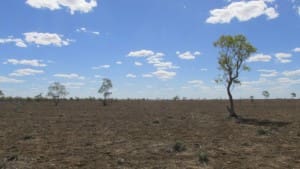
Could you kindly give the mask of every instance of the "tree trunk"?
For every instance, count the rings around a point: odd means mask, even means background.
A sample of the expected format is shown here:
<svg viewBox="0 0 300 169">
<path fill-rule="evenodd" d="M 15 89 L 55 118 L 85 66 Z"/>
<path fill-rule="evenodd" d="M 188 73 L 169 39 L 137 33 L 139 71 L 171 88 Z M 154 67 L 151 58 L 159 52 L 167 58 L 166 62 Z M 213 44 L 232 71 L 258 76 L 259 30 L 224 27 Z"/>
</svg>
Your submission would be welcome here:
<svg viewBox="0 0 300 169">
<path fill-rule="evenodd" d="M 103 106 L 106 106 L 107 105 L 106 98 L 107 97 L 104 97 L 103 102 Z"/>
<path fill-rule="evenodd" d="M 235 112 L 233 99 L 230 89 L 232 84 L 232 80 L 228 82 L 227 89 L 227 93 L 229 98 L 230 106 L 229 108 L 227 105 L 227 109 L 229 113 L 229 117 L 233 117 L 237 119 L 238 117 L 236 113 Z"/>
</svg>

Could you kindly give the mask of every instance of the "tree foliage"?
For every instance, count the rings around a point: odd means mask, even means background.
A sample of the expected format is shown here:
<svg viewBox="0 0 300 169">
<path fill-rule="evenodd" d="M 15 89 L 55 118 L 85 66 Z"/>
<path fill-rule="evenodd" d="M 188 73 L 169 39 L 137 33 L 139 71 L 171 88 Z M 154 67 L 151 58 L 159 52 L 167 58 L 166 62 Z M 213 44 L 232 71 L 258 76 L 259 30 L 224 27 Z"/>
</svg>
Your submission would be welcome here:
<svg viewBox="0 0 300 169">
<path fill-rule="evenodd" d="M 294 92 L 292 92 L 291 95 L 292 98 L 296 98 L 296 93 Z"/>
<path fill-rule="evenodd" d="M 48 87 L 48 92 L 47 96 L 52 97 L 52 98 L 54 101 L 56 106 L 58 105 L 59 101 L 59 99 L 66 96 L 67 94 L 68 96 L 68 93 L 65 86 L 59 83 L 59 82 L 55 82 Z"/>
<path fill-rule="evenodd" d="M 1 89 L 0 92 L 0 97 L 4 97 L 5 95 Z"/>
<path fill-rule="evenodd" d="M 244 63 L 250 56 L 252 54 L 256 52 L 256 48 L 252 46 L 250 42 L 248 42 L 245 36 L 241 35 L 232 36 L 228 35 L 222 35 L 214 44 L 215 47 L 219 48 L 219 55 L 218 59 L 219 69 L 222 73 L 216 80 L 217 83 L 224 83 L 226 86 L 227 92 L 229 99 L 230 103 L 230 107 L 226 106 L 229 113 L 230 117 L 238 117 L 236 113 L 235 114 L 233 99 L 231 92 L 232 88 L 235 84 L 239 84 L 241 83 L 239 79 L 240 74 L 242 70 L 247 71 L 251 69 Z"/>
<path fill-rule="evenodd" d="M 104 99 L 103 100 L 103 104 L 106 105 L 107 105 L 106 101 L 108 97 L 113 93 L 109 91 L 113 86 L 111 80 L 107 78 L 104 78 L 102 82 L 102 84 L 99 90 L 98 89 L 98 93 L 103 94 Z"/>
<path fill-rule="evenodd" d="M 267 90 L 264 90 L 262 93 L 262 94 L 266 99 L 269 98 L 270 94 Z"/>
</svg>

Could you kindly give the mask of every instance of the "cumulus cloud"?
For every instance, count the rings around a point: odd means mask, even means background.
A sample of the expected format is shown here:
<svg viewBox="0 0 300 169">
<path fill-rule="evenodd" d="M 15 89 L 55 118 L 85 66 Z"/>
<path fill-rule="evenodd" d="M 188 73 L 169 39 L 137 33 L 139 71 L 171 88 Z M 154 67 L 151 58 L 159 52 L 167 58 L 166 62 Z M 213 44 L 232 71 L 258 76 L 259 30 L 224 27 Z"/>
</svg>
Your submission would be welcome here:
<svg viewBox="0 0 300 169">
<path fill-rule="evenodd" d="M 22 48 L 26 48 L 27 46 L 26 44 L 22 39 L 18 38 L 9 37 L 7 38 L 0 38 L 0 44 L 13 43 L 17 46 Z"/>
<path fill-rule="evenodd" d="M 68 83 L 63 83 L 61 84 L 67 87 L 67 88 L 71 88 L 75 89 L 80 88 L 85 85 L 85 83 L 79 82 L 66 82 Z"/>
<path fill-rule="evenodd" d="M 280 63 L 289 63 L 292 61 L 290 59 L 292 55 L 289 53 L 276 53 L 275 56 L 278 60 Z"/>
<path fill-rule="evenodd" d="M 300 76 L 300 69 L 296 69 L 298 70 L 286 71 L 285 70 L 282 74 L 285 76 Z"/>
<path fill-rule="evenodd" d="M 160 52 L 155 52 L 151 50 L 144 50 L 144 49 L 142 50 L 129 52 L 127 56 L 132 57 L 141 57 L 146 58 L 147 63 L 151 65 L 157 69 L 155 72 L 151 73 L 151 76 L 148 74 L 145 76 L 142 77 L 151 77 L 154 76 L 160 79 L 169 79 L 173 78 L 176 74 L 176 72 L 171 72 L 166 70 L 171 69 L 178 69 L 179 67 L 174 65 L 173 63 L 169 61 L 165 61 L 164 58 L 165 54 Z M 196 54 L 198 54 L 197 52 Z"/>
<path fill-rule="evenodd" d="M 298 48 L 294 48 L 293 51 L 296 52 L 300 52 L 300 47 L 296 47 Z"/>
<path fill-rule="evenodd" d="M 0 76 L 0 83 L 22 83 L 25 81 L 16 79 L 12 78 L 9 78 L 4 76 Z"/>
<path fill-rule="evenodd" d="M 83 13 L 87 13 L 91 11 L 92 11 L 93 8 L 97 6 L 97 1 L 95 0 L 85 1 L 87 0 L 27 0 L 26 3 L 32 7 L 35 8 L 47 8 L 51 10 L 58 10 L 64 7 L 69 9 L 71 14 L 73 14 L 77 11 Z"/>
<path fill-rule="evenodd" d="M 151 74 L 143 74 L 142 77 L 146 78 L 150 78 L 154 76 Z"/>
<path fill-rule="evenodd" d="M 193 53 L 189 51 L 183 52 L 185 53 L 180 53 L 178 50 L 176 53 L 180 59 L 191 60 L 195 59 L 197 55 L 198 56 L 202 54 L 198 51 L 196 51 Z"/>
<path fill-rule="evenodd" d="M 142 49 L 144 50 L 134 51 L 129 52 L 127 56 L 132 57 L 147 57 L 155 54 L 154 53 L 154 52 L 150 50 L 148 50 Z"/>
<path fill-rule="evenodd" d="M 257 54 L 250 56 L 247 60 L 247 62 L 268 62 L 273 58 L 269 55 L 261 54 Z"/>
<path fill-rule="evenodd" d="M 43 70 L 39 70 L 27 68 L 28 69 L 20 69 L 16 70 L 12 73 L 10 73 L 10 76 L 29 76 L 39 74 L 45 73 L 44 72 Z"/>
<path fill-rule="evenodd" d="M 80 32 L 93 34 L 96 35 L 100 35 L 100 32 L 96 31 L 92 31 L 87 29 L 88 28 L 82 27 L 77 29 L 76 28 L 76 32 L 79 32 L 80 34 Z"/>
<path fill-rule="evenodd" d="M 274 77 L 278 75 L 278 72 L 275 70 L 261 69 L 257 70 L 262 73 L 259 75 L 262 77 Z"/>
<path fill-rule="evenodd" d="M 106 69 L 110 68 L 110 65 L 106 65 L 108 64 L 105 65 L 95 66 L 91 68 L 95 70 L 100 69 Z"/>
<path fill-rule="evenodd" d="M 269 3 L 273 2 L 273 0 L 252 0 L 248 1 L 244 1 L 232 2 L 227 6 L 223 7 L 224 8 L 210 10 L 210 15 L 205 22 L 213 24 L 224 23 L 230 23 L 232 19 L 236 18 L 238 20 L 242 22 L 247 21 L 251 19 L 256 18 L 263 15 L 267 16 L 268 19 L 273 19 L 278 18 L 279 14 L 274 7 L 269 7 Z"/>
<path fill-rule="evenodd" d="M 289 85 L 300 84 L 300 79 L 296 79 L 284 78 L 278 78 L 277 81 L 279 84 L 284 85 Z"/>
<path fill-rule="evenodd" d="M 63 39 L 63 36 L 55 33 L 48 33 L 30 32 L 26 32 L 28 33 L 24 33 L 25 39 L 25 41 L 29 43 L 33 43 L 39 46 L 40 45 L 52 45 L 60 47 L 63 46 L 68 46 L 69 44 L 72 40 L 68 39 Z"/>
<path fill-rule="evenodd" d="M 176 72 L 174 72 L 163 70 L 158 70 L 152 73 L 152 74 L 158 78 L 161 79 L 165 80 L 173 78 L 175 75 L 176 77 Z"/>
<path fill-rule="evenodd" d="M 199 80 L 192 80 L 187 82 L 189 83 L 187 84 L 190 84 L 194 86 L 199 86 L 203 85 L 203 81 Z"/>
<path fill-rule="evenodd" d="M 75 73 L 71 73 L 69 74 L 55 74 L 52 76 L 56 77 L 70 79 L 76 79 L 83 80 L 86 78 L 83 76 L 81 76 Z"/>
<path fill-rule="evenodd" d="M 121 65 L 123 63 L 121 61 L 117 61 L 116 64 Z"/>
<path fill-rule="evenodd" d="M 26 65 L 36 67 L 43 67 L 47 66 L 46 64 L 42 63 L 42 60 L 33 59 L 31 60 L 27 60 L 25 59 L 21 60 L 13 59 L 9 59 L 5 62 L 4 63 L 4 64 L 8 64 L 19 65 Z"/>
<path fill-rule="evenodd" d="M 137 76 L 133 74 L 130 73 L 125 76 L 128 78 L 136 78 Z"/>
<path fill-rule="evenodd" d="M 137 62 L 137 61 L 133 63 L 137 66 L 141 66 L 144 65 L 140 62 Z"/>
</svg>

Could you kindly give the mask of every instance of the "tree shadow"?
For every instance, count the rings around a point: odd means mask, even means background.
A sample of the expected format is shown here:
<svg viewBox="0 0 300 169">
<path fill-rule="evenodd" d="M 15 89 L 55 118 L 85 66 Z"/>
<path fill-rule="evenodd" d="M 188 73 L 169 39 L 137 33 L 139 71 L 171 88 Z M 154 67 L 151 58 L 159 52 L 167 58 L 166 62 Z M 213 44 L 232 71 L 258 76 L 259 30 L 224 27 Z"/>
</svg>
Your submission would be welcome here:
<svg viewBox="0 0 300 169">
<path fill-rule="evenodd" d="M 239 123 L 242 124 L 251 125 L 258 126 L 275 127 L 282 127 L 286 126 L 290 124 L 290 122 L 277 121 L 263 120 L 251 118 L 241 118 L 240 120 L 239 118 Z"/>
</svg>

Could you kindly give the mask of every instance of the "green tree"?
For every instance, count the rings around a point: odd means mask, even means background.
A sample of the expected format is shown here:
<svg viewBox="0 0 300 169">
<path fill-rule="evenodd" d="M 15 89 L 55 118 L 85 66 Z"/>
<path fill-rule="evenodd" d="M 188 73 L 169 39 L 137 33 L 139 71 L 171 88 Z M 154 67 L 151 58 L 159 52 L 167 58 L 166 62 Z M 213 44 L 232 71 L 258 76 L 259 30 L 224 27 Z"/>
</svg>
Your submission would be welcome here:
<svg viewBox="0 0 300 169">
<path fill-rule="evenodd" d="M 292 98 L 296 98 L 296 93 L 294 92 L 292 92 L 291 95 Z"/>
<path fill-rule="evenodd" d="M 0 92 L 0 96 L 1 98 L 5 96 L 3 92 L 2 91 L 1 89 Z"/>
<path fill-rule="evenodd" d="M 98 89 L 98 93 L 103 94 L 104 99 L 103 100 L 103 105 L 106 106 L 107 104 L 106 99 L 107 101 L 107 97 L 111 95 L 113 93 L 108 91 L 113 87 L 111 80 L 107 78 L 104 78 L 102 82 L 102 84 L 99 90 Z"/>
<path fill-rule="evenodd" d="M 262 93 L 262 95 L 266 98 L 264 99 L 268 99 L 270 95 L 270 93 L 266 90 L 265 89 Z"/>
<path fill-rule="evenodd" d="M 60 98 L 65 96 L 69 94 L 68 93 L 65 86 L 59 83 L 59 82 L 55 82 L 48 87 L 48 92 L 47 96 L 52 97 L 53 101 L 54 99 L 55 106 L 57 106 L 59 102 Z"/>
<path fill-rule="evenodd" d="M 216 80 L 217 83 L 223 83 L 226 85 L 226 89 L 229 99 L 230 106 L 226 106 L 230 117 L 238 118 L 238 117 L 235 111 L 233 97 L 231 93 L 232 89 L 235 84 L 240 84 L 239 75 L 242 70 L 248 71 L 251 69 L 244 63 L 250 56 L 252 54 L 256 52 L 256 48 L 251 45 L 247 40 L 245 36 L 241 35 L 232 36 L 228 35 L 222 35 L 214 44 L 215 47 L 219 48 L 219 55 L 218 59 L 219 69 L 223 74 L 219 76 Z"/>
</svg>

